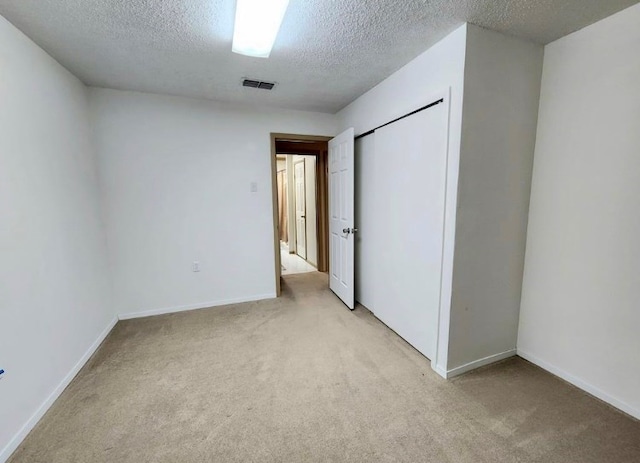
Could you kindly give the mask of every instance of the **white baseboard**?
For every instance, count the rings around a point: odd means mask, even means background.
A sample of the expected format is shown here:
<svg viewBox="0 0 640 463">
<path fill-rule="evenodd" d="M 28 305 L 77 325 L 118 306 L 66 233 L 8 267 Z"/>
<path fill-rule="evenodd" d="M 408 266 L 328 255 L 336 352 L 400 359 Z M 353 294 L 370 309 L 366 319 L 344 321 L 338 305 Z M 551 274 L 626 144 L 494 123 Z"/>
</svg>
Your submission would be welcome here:
<svg viewBox="0 0 640 463">
<path fill-rule="evenodd" d="M 517 355 L 516 349 L 510 349 L 510 350 L 482 358 L 457 367 L 447 371 L 445 377 L 449 379 L 462 374 L 480 367 L 488 365 L 513 356 Z"/>
<path fill-rule="evenodd" d="M 612 396 L 598 388 L 575 376 L 531 354 L 517 348 L 517 355 L 530 362 L 568 382 L 588 393 L 637 419 L 640 419 L 640 410 L 635 408 L 623 401 Z"/>
<path fill-rule="evenodd" d="M 133 312 L 121 314 L 118 315 L 119 320 L 125 320 L 172 313 L 209 308 L 218 306 L 262 300 L 275 298 L 277 297 L 275 293 L 267 293 L 269 294 L 258 295 L 240 298 L 214 301 L 210 302 L 205 302 L 181 306 L 147 310 L 138 312 Z"/>
<path fill-rule="evenodd" d="M 119 319 L 116 316 L 101 333 L 79 360 L 54 390 L 16 434 L 0 452 L 0 462 L 5 463 L 48 410 L 95 352 L 113 328 Z"/>
<path fill-rule="evenodd" d="M 432 362 L 432 369 L 440 376 L 445 379 L 447 379 L 447 371 L 443 368 L 440 366 L 439 366 Z"/>
</svg>

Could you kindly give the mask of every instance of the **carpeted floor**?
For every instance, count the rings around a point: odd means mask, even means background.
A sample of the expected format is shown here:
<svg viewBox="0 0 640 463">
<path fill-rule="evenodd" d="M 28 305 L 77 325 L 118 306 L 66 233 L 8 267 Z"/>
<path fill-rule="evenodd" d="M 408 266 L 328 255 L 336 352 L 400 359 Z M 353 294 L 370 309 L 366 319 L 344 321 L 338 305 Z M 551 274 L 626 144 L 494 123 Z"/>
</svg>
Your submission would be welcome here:
<svg viewBox="0 0 640 463">
<path fill-rule="evenodd" d="M 640 423 L 517 357 L 447 382 L 430 370 L 429 362 L 363 308 L 351 312 L 329 292 L 324 274 L 311 273 L 286 277 L 283 298 L 121 322 L 13 456 L 10 463 L 175 462 L 476 462 L 640 462 Z"/>
</svg>

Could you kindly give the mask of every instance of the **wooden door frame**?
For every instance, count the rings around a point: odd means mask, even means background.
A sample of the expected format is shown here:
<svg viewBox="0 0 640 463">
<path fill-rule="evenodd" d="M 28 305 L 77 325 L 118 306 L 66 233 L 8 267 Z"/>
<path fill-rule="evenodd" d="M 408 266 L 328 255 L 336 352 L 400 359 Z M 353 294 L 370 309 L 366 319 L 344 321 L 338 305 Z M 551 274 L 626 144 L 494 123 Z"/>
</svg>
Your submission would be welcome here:
<svg viewBox="0 0 640 463">
<path fill-rule="evenodd" d="M 326 150 L 314 155 L 317 159 L 316 166 L 316 219 L 318 258 L 318 271 L 328 272 L 329 260 L 328 256 L 329 250 L 328 201 L 328 145 Z M 277 297 L 281 295 L 281 267 L 280 246 L 278 222 L 277 183 L 277 157 L 276 140 L 307 141 L 327 142 L 334 137 L 280 133 L 270 133 L 271 155 L 273 228 L 274 243 L 276 290 Z M 303 155 L 309 155 L 305 153 L 297 153 Z"/>
</svg>

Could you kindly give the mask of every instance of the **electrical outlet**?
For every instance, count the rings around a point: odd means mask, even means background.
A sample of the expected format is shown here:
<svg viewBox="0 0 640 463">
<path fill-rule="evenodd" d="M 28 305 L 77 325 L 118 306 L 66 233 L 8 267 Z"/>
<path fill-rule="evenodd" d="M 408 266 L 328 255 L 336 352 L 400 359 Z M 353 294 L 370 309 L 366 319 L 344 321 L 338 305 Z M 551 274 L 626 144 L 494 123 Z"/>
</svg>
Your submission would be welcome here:
<svg viewBox="0 0 640 463">
<path fill-rule="evenodd" d="M 200 262 L 198 261 L 194 261 L 192 265 L 192 271 L 195 272 L 200 272 Z"/>
</svg>

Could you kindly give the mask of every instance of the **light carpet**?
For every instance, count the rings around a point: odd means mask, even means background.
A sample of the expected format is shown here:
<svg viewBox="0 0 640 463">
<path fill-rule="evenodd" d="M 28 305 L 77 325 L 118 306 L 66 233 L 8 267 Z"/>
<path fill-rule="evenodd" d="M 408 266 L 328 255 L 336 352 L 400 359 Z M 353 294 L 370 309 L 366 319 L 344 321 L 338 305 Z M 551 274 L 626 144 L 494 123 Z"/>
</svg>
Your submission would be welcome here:
<svg viewBox="0 0 640 463">
<path fill-rule="evenodd" d="M 362 307 L 350 312 L 327 288 L 327 275 L 316 273 L 285 276 L 282 298 L 119 322 L 108 338 L 11 458 L 10 463 L 134 462 L 471 462 L 640 462 L 640 423 L 523 360 L 515 357 L 447 382 L 435 374 L 423 357 Z"/>
</svg>

